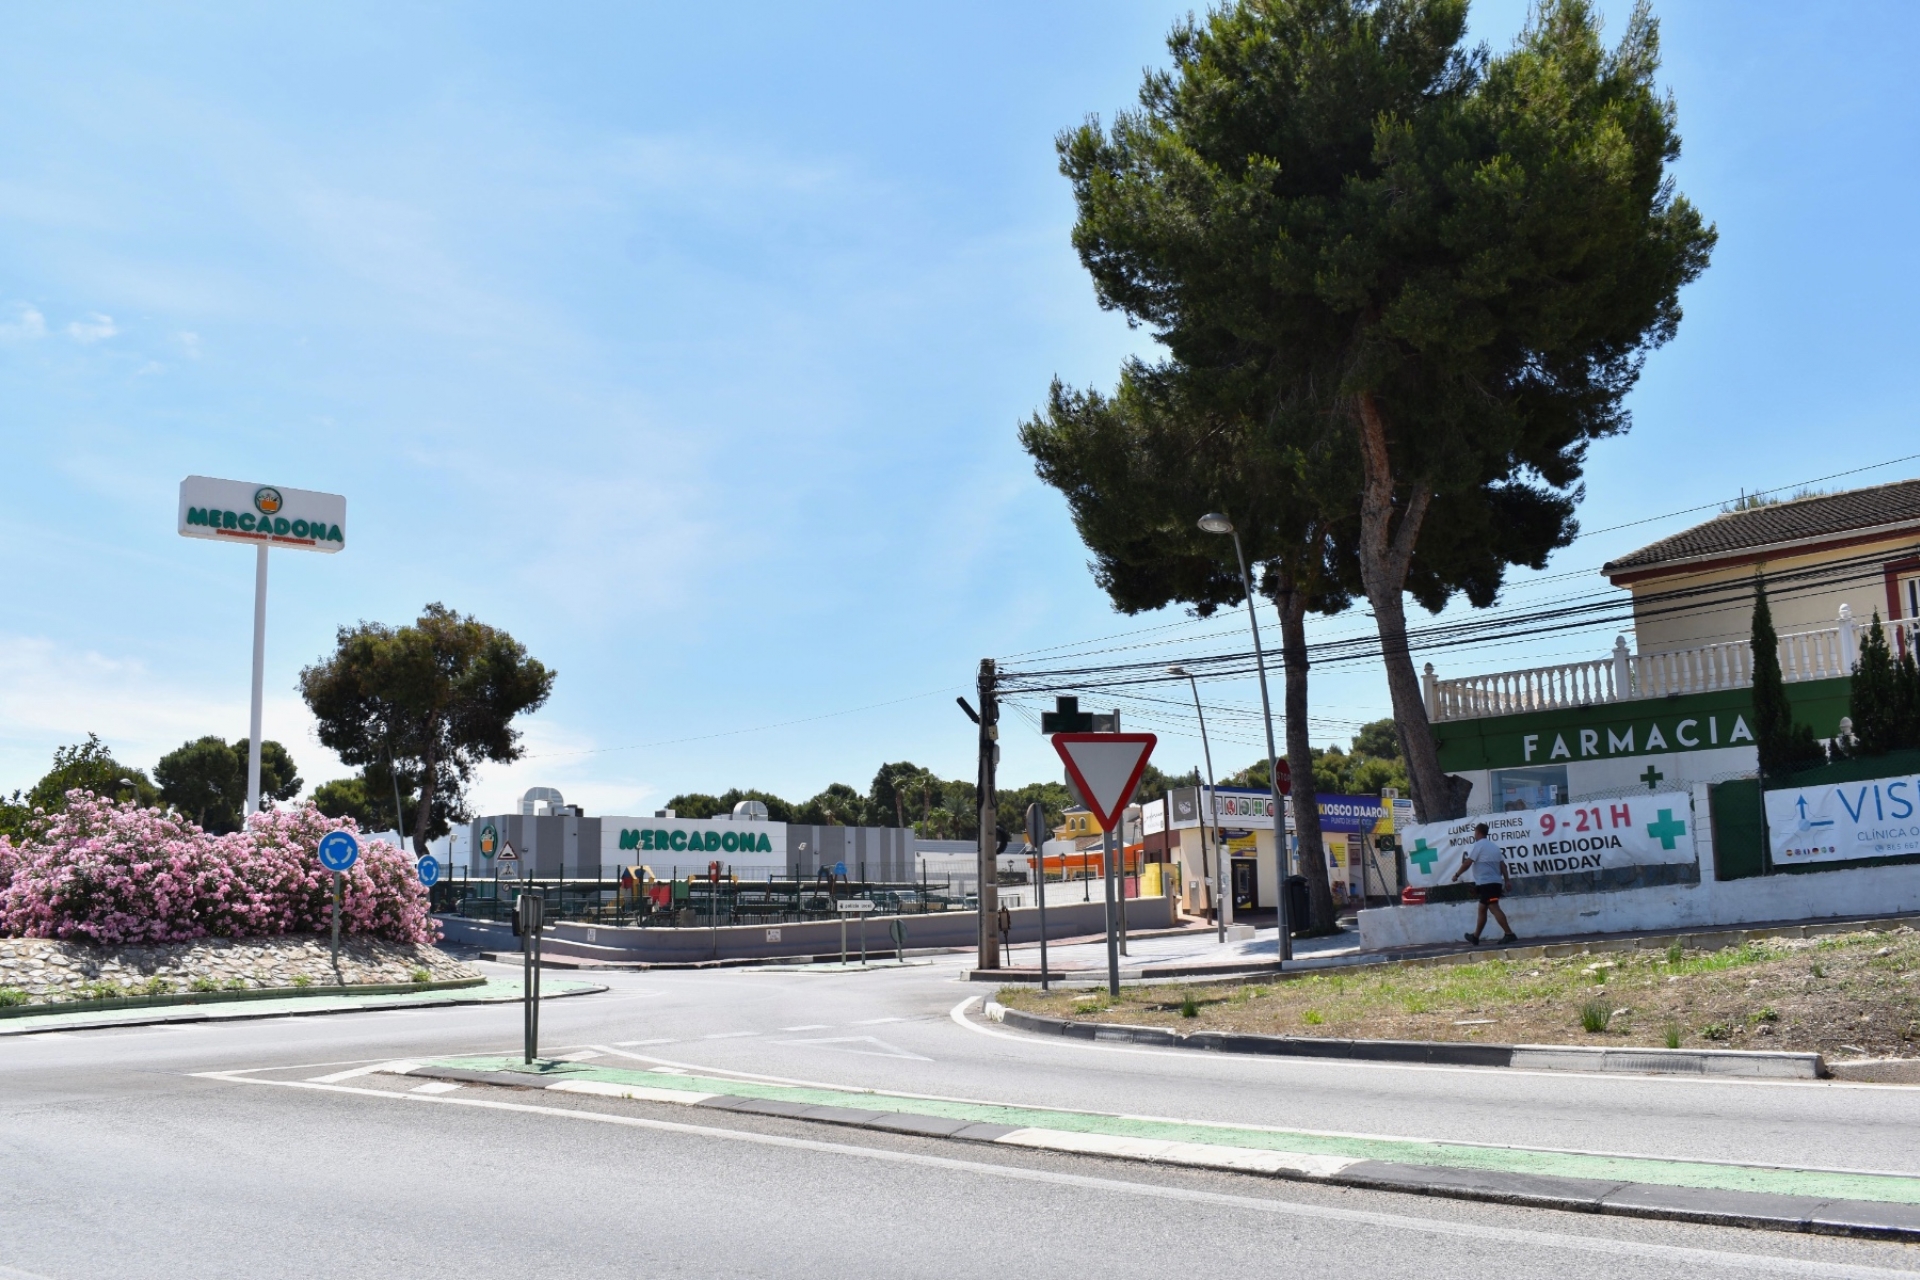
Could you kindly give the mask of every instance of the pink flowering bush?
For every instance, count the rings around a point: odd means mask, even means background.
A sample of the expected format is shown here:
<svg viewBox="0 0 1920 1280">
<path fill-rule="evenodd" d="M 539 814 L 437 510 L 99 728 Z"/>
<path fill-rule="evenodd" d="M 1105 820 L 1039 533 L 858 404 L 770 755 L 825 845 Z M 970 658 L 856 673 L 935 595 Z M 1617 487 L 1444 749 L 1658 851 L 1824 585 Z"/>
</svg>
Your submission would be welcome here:
<svg viewBox="0 0 1920 1280">
<path fill-rule="evenodd" d="M 106 944 L 184 941 L 206 936 L 240 938 L 329 931 L 331 876 L 317 861 L 319 837 L 352 822 L 325 817 L 311 806 L 256 814 L 240 832 L 214 838 L 180 816 L 72 791 L 66 812 L 37 817 L 18 845 L 0 836 L 0 934 L 73 939 Z M 383 841 L 363 846 L 358 863 L 343 879 L 342 933 L 402 942 L 432 942 L 440 936 L 410 854 Z"/>
</svg>

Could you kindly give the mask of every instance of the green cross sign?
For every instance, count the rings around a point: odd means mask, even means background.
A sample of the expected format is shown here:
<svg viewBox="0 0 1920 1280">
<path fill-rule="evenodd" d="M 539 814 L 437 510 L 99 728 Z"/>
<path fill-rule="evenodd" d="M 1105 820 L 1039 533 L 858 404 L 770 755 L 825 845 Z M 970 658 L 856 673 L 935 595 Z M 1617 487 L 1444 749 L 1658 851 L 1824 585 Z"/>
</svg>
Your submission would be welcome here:
<svg viewBox="0 0 1920 1280">
<path fill-rule="evenodd" d="M 1431 874 L 1433 864 L 1439 856 L 1439 851 L 1428 845 L 1424 838 L 1417 839 L 1415 848 L 1408 852 L 1407 857 L 1409 861 L 1418 864 L 1421 874 Z"/>
<path fill-rule="evenodd" d="M 1650 763 L 1645 772 L 1638 778 L 1648 786 L 1649 791 L 1657 790 L 1657 784 L 1664 778 L 1664 774 L 1660 772 Z"/>
<path fill-rule="evenodd" d="M 1659 812 L 1659 820 L 1646 826 L 1648 834 L 1660 840 L 1665 850 L 1672 851 L 1676 846 L 1676 837 L 1687 832 L 1687 828 L 1684 821 L 1674 819 L 1671 809 L 1662 808 Z"/>
</svg>

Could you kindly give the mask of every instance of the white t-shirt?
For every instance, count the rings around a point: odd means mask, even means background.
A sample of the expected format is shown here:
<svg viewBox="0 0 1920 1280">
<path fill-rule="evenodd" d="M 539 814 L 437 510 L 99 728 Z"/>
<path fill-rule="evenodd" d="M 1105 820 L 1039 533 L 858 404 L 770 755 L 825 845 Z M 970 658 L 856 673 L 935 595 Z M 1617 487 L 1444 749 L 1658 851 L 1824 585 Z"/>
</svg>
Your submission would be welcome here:
<svg viewBox="0 0 1920 1280">
<path fill-rule="evenodd" d="M 1499 846 L 1490 839 L 1484 837 L 1477 840 L 1467 851 L 1467 856 L 1471 861 L 1471 872 L 1474 883 L 1478 885 L 1501 884 L 1504 880 L 1503 859 Z"/>
</svg>

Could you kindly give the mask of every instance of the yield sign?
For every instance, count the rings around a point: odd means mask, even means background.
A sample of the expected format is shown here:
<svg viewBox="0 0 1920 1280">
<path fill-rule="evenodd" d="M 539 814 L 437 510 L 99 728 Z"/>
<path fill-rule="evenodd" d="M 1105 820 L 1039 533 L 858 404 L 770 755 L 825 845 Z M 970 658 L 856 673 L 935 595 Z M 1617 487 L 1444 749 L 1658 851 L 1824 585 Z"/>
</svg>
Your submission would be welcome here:
<svg viewBox="0 0 1920 1280">
<path fill-rule="evenodd" d="M 1105 830 L 1114 830 L 1117 819 L 1137 785 L 1157 739 L 1153 734 L 1119 733 L 1059 733 L 1051 739 L 1086 804 Z"/>
</svg>

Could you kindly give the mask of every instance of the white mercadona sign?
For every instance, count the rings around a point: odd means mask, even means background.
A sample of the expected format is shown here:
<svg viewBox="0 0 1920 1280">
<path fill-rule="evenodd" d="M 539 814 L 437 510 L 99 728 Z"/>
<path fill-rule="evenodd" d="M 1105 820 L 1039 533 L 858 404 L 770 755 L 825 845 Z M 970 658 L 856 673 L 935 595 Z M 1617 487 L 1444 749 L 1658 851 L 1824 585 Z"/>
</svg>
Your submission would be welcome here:
<svg viewBox="0 0 1920 1280">
<path fill-rule="evenodd" d="M 1430 887 L 1448 882 L 1461 865 L 1463 853 L 1475 840 L 1475 824 L 1486 822 L 1515 879 L 1546 875 L 1590 873 L 1639 865 L 1689 863 L 1696 859 L 1690 794 L 1679 792 L 1596 800 L 1541 809 L 1483 815 L 1451 822 L 1408 825 L 1401 834 L 1410 885 Z"/>
<path fill-rule="evenodd" d="M 1920 854 L 1920 776 L 1910 775 L 1809 787 L 1768 790 L 1764 797 L 1772 857 L 1776 865 L 1895 857 Z"/>
</svg>

